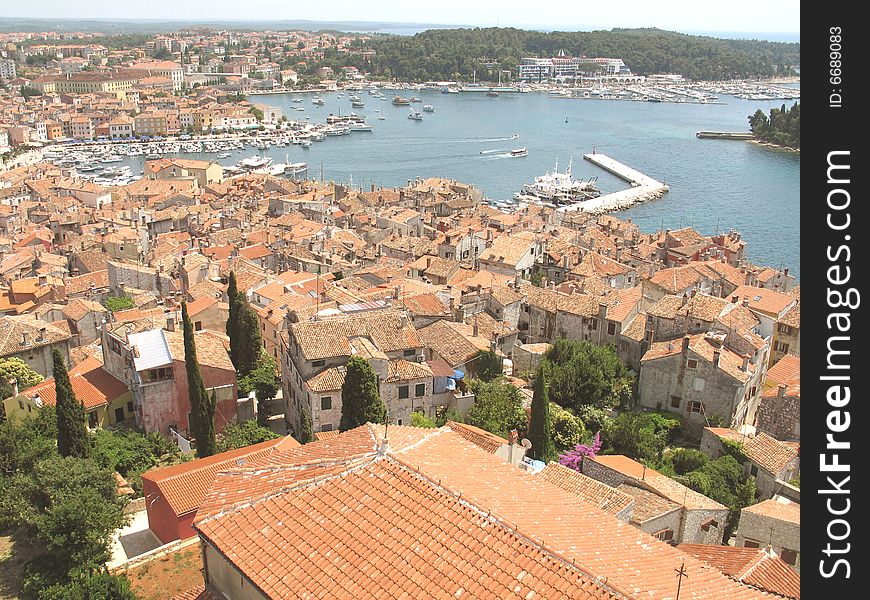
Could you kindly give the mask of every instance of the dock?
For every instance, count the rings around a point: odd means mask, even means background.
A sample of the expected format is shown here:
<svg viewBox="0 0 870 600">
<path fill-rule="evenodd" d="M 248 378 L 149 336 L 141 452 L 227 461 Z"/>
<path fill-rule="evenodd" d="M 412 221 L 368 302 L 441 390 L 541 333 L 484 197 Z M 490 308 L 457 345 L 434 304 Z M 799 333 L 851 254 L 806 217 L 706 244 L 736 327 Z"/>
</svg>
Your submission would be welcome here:
<svg viewBox="0 0 870 600">
<path fill-rule="evenodd" d="M 557 210 L 564 212 L 576 211 L 599 214 L 626 209 L 636 204 L 658 199 L 669 189 L 667 185 L 652 178 L 606 155 L 598 153 L 583 154 L 583 158 L 624 180 L 630 183 L 631 187 L 625 190 L 604 195 L 568 206 L 561 207 Z"/>
</svg>

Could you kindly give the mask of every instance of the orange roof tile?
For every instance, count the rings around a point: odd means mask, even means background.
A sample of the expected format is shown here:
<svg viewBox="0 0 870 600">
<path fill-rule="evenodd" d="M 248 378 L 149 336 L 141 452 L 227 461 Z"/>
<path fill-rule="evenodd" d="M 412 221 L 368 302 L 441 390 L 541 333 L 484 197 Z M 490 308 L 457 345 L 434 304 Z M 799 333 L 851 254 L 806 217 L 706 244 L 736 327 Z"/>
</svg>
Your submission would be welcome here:
<svg viewBox="0 0 870 600">
<path fill-rule="evenodd" d="M 493 454 L 503 445 L 508 444 L 508 440 L 480 428 L 467 424 L 452 421 L 448 421 L 447 426 L 465 439 L 487 452 Z"/>
<path fill-rule="evenodd" d="M 705 562 L 738 581 L 765 591 L 796 600 L 800 600 L 800 575 L 793 570 L 779 557 L 769 555 L 763 549 L 701 544 L 679 544 L 677 548 Z"/>
<path fill-rule="evenodd" d="M 103 367 L 101 361 L 93 357 L 88 357 L 68 372 L 72 387 L 77 399 L 84 404 L 86 409 L 91 409 L 108 404 L 129 391 L 127 385 L 110 374 Z M 38 394 L 43 403 L 54 406 L 57 400 L 54 378 L 50 378 L 22 392 L 27 398 L 33 398 Z"/>
<path fill-rule="evenodd" d="M 776 499 L 769 499 L 751 506 L 747 507 L 741 510 L 750 513 L 769 517 L 778 520 L 800 525 L 800 505 L 793 502 Z"/>
<path fill-rule="evenodd" d="M 154 482 L 176 515 L 181 515 L 197 509 L 214 481 L 218 473 L 236 465 L 241 461 L 250 461 L 280 450 L 285 450 L 299 445 L 297 441 L 288 436 L 213 455 L 209 457 L 171 466 L 149 470 L 142 474 L 142 478 Z"/>
<path fill-rule="evenodd" d="M 583 474 L 556 462 L 550 462 L 537 475 L 543 479 L 577 496 L 580 500 L 597 507 L 611 514 L 616 515 L 634 503 L 634 499 L 629 495 Z"/>
</svg>

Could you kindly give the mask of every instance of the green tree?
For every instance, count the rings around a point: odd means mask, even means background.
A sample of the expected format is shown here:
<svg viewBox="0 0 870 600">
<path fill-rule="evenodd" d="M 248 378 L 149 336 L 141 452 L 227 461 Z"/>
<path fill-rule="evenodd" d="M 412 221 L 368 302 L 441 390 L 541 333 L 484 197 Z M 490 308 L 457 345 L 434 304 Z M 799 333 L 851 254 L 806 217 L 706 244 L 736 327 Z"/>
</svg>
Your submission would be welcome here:
<svg viewBox="0 0 870 600">
<path fill-rule="evenodd" d="M 297 441 L 303 445 L 316 440 L 313 430 L 313 427 L 307 403 L 303 402 L 301 408 L 301 413 L 300 418 L 301 422 L 300 429 L 296 436 Z"/>
<path fill-rule="evenodd" d="M 547 463 L 558 458 L 552 439 L 552 425 L 550 413 L 550 404 L 547 391 L 546 376 L 543 370 L 539 370 L 534 385 L 534 390 L 527 436 L 532 445 L 529 455 L 533 458 Z"/>
<path fill-rule="evenodd" d="M 573 450 L 577 445 L 582 443 L 585 435 L 586 431 L 581 420 L 556 404 L 552 402 L 550 404 L 550 412 L 552 424 L 552 438 L 555 449 L 559 454 Z"/>
<path fill-rule="evenodd" d="M 193 327 L 187 311 L 187 303 L 182 301 L 183 333 L 188 390 L 191 412 L 191 420 L 192 432 L 196 440 L 198 457 L 202 458 L 213 455 L 216 449 L 214 417 L 216 409 L 216 397 L 214 392 L 209 396 L 203 382 L 197 357 Z"/>
<path fill-rule="evenodd" d="M 586 341 L 558 339 L 545 355 L 542 366 L 548 377 L 550 399 L 565 408 L 570 407 L 578 411 L 584 406 L 594 406 L 600 408 L 631 405 L 634 375 L 622 364 L 613 346 L 596 346 Z"/>
<path fill-rule="evenodd" d="M 255 370 L 258 366 L 262 348 L 262 338 L 258 316 L 243 293 L 237 296 L 236 336 L 237 340 L 236 349 L 236 366 L 239 377 L 243 378 Z"/>
<path fill-rule="evenodd" d="M 235 271 L 232 271 L 229 276 L 227 292 L 229 303 L 228 319 L 226 325 L 226 334 L 230 339 L 231 357 L 235 366 L 236 360 L 235 354 L 232 349 L 236 338 L 236 330 L 238 307 L 238 297 L 239 293 Z"/>
<path fill-rule="evenodd" d="M 476 370 L 477 377 L 483 381 L 488 382 L 501 375 L 503 370 L 502 361 L 494 351 L 490 350 L 482 350 L 477 353 Z"/>
<path fill-rule="evenodd" d="M 40 408 L 35 417 L 30 416 L 21 420 L 8 420 L 0 424 L 0 488 L 4 477 L 11 477 L 19 473 L 30 473 L 36 464 L 56 454 L 56 446 L 57 432 L 55 407 L 47 405 Z"/>
<path fill-rule="evenodd" d="M 668 419 L 654 413 L 645 413 L 623 412 L 614 419 L 605 422 L 603 437 L 609 453 L 622 454 L 648 464 L 657 464 L 661 459 L 664 450 L 672 432 L 679 428 L 681 422 L 677 419 Z"/>
<path fill-rule="evenodd" d="M 387 416 L 386 408 L 379 395 L 376 375 L 370 364 L 364 359 L 354 355 L 347 363 L 344 381 L 341 388 L 342 408 L 340 424 L 340 431 L 346 431 L 369 422 L 376 423 L 384 423 Z"/>
<path fill-rule="evenodd" d="M 25 595 L 41 600 L 138 600 L 136 595 L 132 590 L 130 581 L 124 574 L 114 575 L 105 570 L 92 573 L 79 571 L 68 582 L 45 585 L 44 580 L 39 579 L 34 582 L 32 576 L 25 586 Z"/>
<path fill-rule="evenodd" d="M 66 574 L 74 567 L 84 569 L 99 568 L 108 558 L 112 532 L 123 525 L 126 519 L 123 513 L 125 499 L 116 494 L 117 485 L 112 472 L 99 466 L 95 461 L 71 456 L 66 457 L 54 456 L 38 463 L 30 473 L 18 473 L 5 487 L 0 509 L 0 521 L 21 527 L 39 542 L 46 551 L 51 553 L 58 573 Z"/>
<path fill-rule="evenodd" d="M 262 122 L 264 118 L 264 114 L 263 111 L 256 107 L 252 106 L 250 109 L 250 111 L 258 122 Z"/>
<path fill-rule="evenodd" d="M 43 381 L 43 377 L 32 369 L 29 365 L 19 358 L 15 357 L 4 357 L 0 359 L 0 400 L 10 397 L 13 391 L 11 380 L 15 380 L 20 391 L 28 389 Z"/>
<path fill-rule="evenodd" d="M 259 402 L 263 404 L 274 398 L 280 388 L 280 383 L 277 377 L 275 360 L 261 347 L 259 360 L 255 368 L 249 373 L 238 380 L 238 385 L 240 393 L 246 395 L 255 390 Z"/>
<path fill-rule="evenodd" d="M 63 356 L 57 348 L 52 351 L 53 363 L 53 376 L 55 381 L 57 430 L 58 434 L 58 451 L 61 456 L 74 456 L 85 459 L 90 453 L 90 442 L 85 422 L 86 417 L 84 405 L 77 400 L 70 381 Z"/>
<path fill-rule="evenodd" d="M 430 428 L 435 428 L 436 426 L 435 422 L 424 414 L 423 412 L 416 411 L 411 413 L 411 424 L 413 427 Z"/>
<path fill-rule="evenodd" d="M 280 437 L 269 429 L 261 426 L 254 420 L 248 420 L 241 424 L 233 424 L 227 425 L 218 437 L 217 446 L 218 452 L 223 452 L 234 449 L 245 447 Z"/>
<path fill-rule="evenodd" d="M 133 300 L 124 294 L 123 296 L 107 296 L 104 302 L 107 309 L 111 312 L 115 312 L 135 307 Z"/>
<path fill-rule="evenodd" d="M 465 422 L 505 438 L 509 437 L 510 430 L 525 431 L 528 426 L 528 420 L 519 395 L 519 390 L 501 377 L 490 382 L 475 380 L 471 383 L 471 388 L 475 396 L 475 402 L 469 410 Z"/>
</svg>

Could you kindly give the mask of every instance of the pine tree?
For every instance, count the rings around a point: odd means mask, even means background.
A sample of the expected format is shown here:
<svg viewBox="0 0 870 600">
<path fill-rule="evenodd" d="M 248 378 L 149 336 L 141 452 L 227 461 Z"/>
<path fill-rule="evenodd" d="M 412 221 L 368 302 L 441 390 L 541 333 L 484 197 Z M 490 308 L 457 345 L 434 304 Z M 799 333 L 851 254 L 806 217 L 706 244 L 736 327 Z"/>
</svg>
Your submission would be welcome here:
<svg viewBox="0 0 870 600">
<path fill-rule="evenodd" d="M 52 353 L 53 361 L 53 375 L 55 380 L 58 451 L 63 457 L 72 456 L 86 459 L 90 453 L 90 442 L 85 423 L 86 418 L 84 405 L 77 400 L 70 381 L 63 357 L 58 349 L 54 349 Z"/>
<path fill-rule="evenodd" d="M 341 389 L 342 405 L 342 412 L 339 430 L 344 431 L 355 428 L 368 422 L 383 423 L 386 418 L 386 408 L 379 395 L 376 376 L 374 371 L 369 363 L 361 357 L 354 356 L 347 362 L 344 382 Z"/>
<path fill-rule="evenodd" d="M 237 342 L 235 347 L 236 357 L 235 364 L 239 377 L 245 377 L 257 368 L 260 361 L 263 345 L 258 316 L 243 294 L 239 294 L 237 301 L 238 305 L 236 322 Z"/>
<path fill-rule="evenodd" d="M 531 414 L 529 426 L 528 438 L 532 445 L 530 452 L 531 457 L 546 463 L 557 458 L 557 454 L 552 440 L 549 402 L 544 371 L 540 368 L 536 378 L 531 406 Z"/>
<path fill-rule="evenodd" d="M 226 325 L 226 333 L 230 339 L 230 351 L 231 359 L 235 367 L 238 368 L 237 363 L 237 332 L 238 310 L 239 306 L 238 299 L 239 294 L 235 272 L 230 273 L 227 293 L 229 300 L 229 308 L 228 319 Z"/>
<path fill-rule="evenodd" d="M 191 410 L 191 419 L 192 433 L 196 440 L 198 457 L 202 458 L 213 455 L 216 451 L 216 442 L 214 422 L 214 416 L 216 408 L 216 396 L 214 390 L 209 397 L 203 382 L 197 358 L 193 326 L 188 314 L 186 302 L 182 302 L 183 334 L 189 398 Z"/>
</svg>

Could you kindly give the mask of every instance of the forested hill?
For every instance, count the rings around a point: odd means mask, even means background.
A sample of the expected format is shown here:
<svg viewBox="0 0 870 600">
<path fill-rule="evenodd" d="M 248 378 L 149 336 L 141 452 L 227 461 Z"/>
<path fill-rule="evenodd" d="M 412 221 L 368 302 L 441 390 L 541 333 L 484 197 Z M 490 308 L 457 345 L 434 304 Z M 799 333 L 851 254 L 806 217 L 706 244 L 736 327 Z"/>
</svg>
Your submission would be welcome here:
<svg viewBox="0 0 870 600">
<path fill-rule="evenodd" d="M 470 79 L 475 70 L 479 79 L 488 75 L 484 63 L 498 63 L 489 70 L 495 74 L 498 67 L 516 72 L 516 66 L 521 58 L 531 56 L 552 57 L 563 51 L 570 56 L 578 56 L 622 58 L 634 74 L 675 73 L 695 80 L 713 80 L 762 77 L 790 74 L 789 68 L 800 64 L 800 44 L 751 40 L 735 40 L 689 35 L 655 29 L 616 29 L 609 31 L 575 32 L 542 32 L 510 28 L 431 29 L 413 36 L 379 36 L 368 40 L 367 47 L 376 51 L 371 59 L 355 56 L 359 66 L 377 75 L 415 81 L 434 80 Z"/>
</svg>

